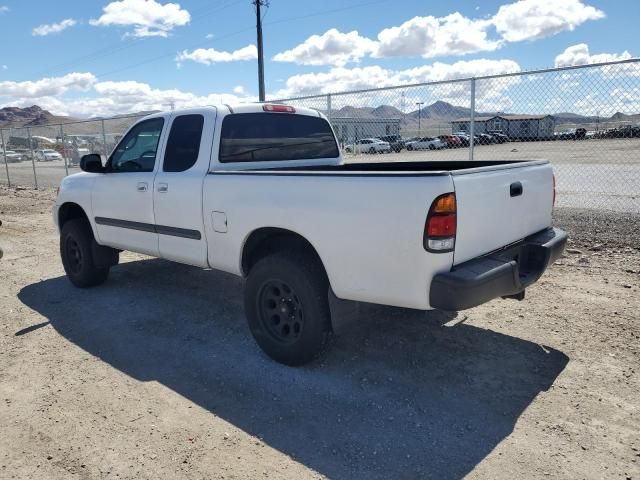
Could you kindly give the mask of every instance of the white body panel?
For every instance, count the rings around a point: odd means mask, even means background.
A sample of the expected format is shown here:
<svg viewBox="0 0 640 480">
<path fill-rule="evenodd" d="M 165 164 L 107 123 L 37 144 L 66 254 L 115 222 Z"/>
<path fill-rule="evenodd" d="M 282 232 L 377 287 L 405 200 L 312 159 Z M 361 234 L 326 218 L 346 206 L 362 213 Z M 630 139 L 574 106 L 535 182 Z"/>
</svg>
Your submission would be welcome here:
<svg viewBox="0 0 640 480">
<path fill-rule="evenodd" d="M 280 228 L 302 235 L 317 251 L 327 272 L 333 290 L 339 298 L 429 310 L 429 291 L 432 278 L 437 273 L 450 270 L 456 264 L 496 249 L 549 226 L 551 222 L 552 172 L 548 163 L 514 164 L 438 173 L 382 172 L 273 172 L 272 168 L 291 168 L 303 165 L 341 165 L 342 158 L 310 160 L 233 163 L 218 163 L 221 123 L 232 112 L 228 106 L 152 115 L 165 117 L 153 172 L 81 173 L 63 179 L 54 214 L 57 225 L 58 208 L 68 202 L 80 205 L 89 219 L 98 243 L 116 248 L 135 251 L 206 268 L 210 267 L 242 275 L 242 251 L 251 233 L 261 228 Z M 194 166 L 183 172 L 162 172 L 162 164 L 169 130 L 175 116 L 200 112 L 205 118 L 199 154 Z M 425 222 L 430 205 L 437 196 L 453 191 L 457 194 L 458 226 L 455 252 L 429 254 L 423 246 Z M 144 231 L 95 223 L 96 216 L 149 225 L 156 231 Z M 233 113 L 255 113 L 263 111 L 260 105 L 246 104 L 233 107 Z M 510 198 L 509 185 L 516 181 L 522 182 L 524 192 L 521 197 Z M 170 234 L 167 230 L 200 232 L 200 238 Z M 296 115 L 322 116 L 314 110 L 296 108 Z M 146 190 L 137 189 L 146 182 Z"/>
<path fill-rule="evenodd" d="M 212 148 L 213 135 L 204 133 L 214 131 L 216 118 L 215 111 L 198 109 L 194 109 L 181 112 L 173 116 L 166 127 L 168 133 L 175 119 L 180 115 L 199 114 L 204 116 L 203 134 L 201 139 L 198 157 L 194 166 L 184 172 L 164 172 L 160 164 L 155 177 L 153 193 L 155 224 L 196 231 L 202 235 L 200 239 L 187 238 L 170 235 L 158 235 L 159 249 L 159 255 L 166 259 L 202 267 L 207 267 L 207 240 L 203 232 L 202 197 L 202 187 L 204 178 L 208 170 Z"/>
<path fill-rule="evenodd" d="M 427 309 L 430 281 L 434 273 L 451 268 L 453 255 L 449 253 L 434 255 L 426 252 L 422 245 L 424 225 L 429 206 L 435 197 L 453 189 L 449 176 L 411 177 L 326 176 L 322 175 L 290 176 L 213 174 L 207 176 L 204 186 L 204 205 L 207 237 L 211 239 L 209 262 L 211 267 L 239 274 L 242 249 L 247 238 L 255 230 L 262 227 L 275 227 L 290 230 L 303 236 L 313 245 L 323 262 L 334 292 L 340 298 L 422 309 Z M 228 233 L 215 233 L 211 223 L 214 210 L 226 213 Z"/>
<path fill-rule="evenodd" d="M 553 198 L 553 170 L 547 162 L 537 165 L 522 165 L 502 166 L 495 169 L 483 168 L 458 172 L 454 172 L 452 176 L 455 188 L 458 208 L 457 216 L 458 222 L 455 252 L 455 264 L 461 263 L 522 239 L 551 225 L 551 217 Z M 522 195 L 510 197 L 510 185 L 518 181 L 522 186 Z"/>
</svg>

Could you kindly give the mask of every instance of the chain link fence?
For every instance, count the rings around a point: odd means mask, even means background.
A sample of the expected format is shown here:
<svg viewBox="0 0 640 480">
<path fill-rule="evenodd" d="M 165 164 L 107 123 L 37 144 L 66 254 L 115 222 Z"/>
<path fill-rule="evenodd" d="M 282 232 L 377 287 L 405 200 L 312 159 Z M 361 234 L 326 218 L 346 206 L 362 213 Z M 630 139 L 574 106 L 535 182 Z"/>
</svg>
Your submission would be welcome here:
<svg viewBox="0 0 640 480">
<path fill-rule="evenodd" d="M 139 115 L 124 115 L 118 117 L 84 121 L 53 125 L 39 125 L 26 127 L 0 129 L 0 182 L 12 186 L 43 188 L 57 187 L 65 176 L 79 172 L 79 163 L 82 156 L 89 153 L 97 153 L 107 157 L 129 127 L 143 116 Z"/>
<path fill-rule="evenodd" d="M 559 206 L 640 212 L 640 60 L 632 60 L 572 67 L 346 92 L 331 92 L 311 96 L 277 100 L 293 105 L 308 107 L 324 112 L 331 121 L 346 162 L 441 160 L 520 160 L 543 158 L 551 160 L 556 172 Z M 87 153 L 109 154 L 124 133 L 141 116 L 122 116 L 113 118 L 62 124 L 0 130 L 0 159 L 4 172 L 0 172 L 0 182 L 33 187 L 54 187 L 65 175 L 77 172 L 80 157 Z"/>
<path fill-rule="evenodd" d="M 559 206 L 611 210 L 640 213 L 640 59 L 625 61 L 411 85 L 317 95 L 277 100 L 288 104 L 320 110 L 330 119 L 346 160 L 350 162 L 440 160 L 523 160 L 544 158 L 552 162 L 556 173 Z"/>
</svg>

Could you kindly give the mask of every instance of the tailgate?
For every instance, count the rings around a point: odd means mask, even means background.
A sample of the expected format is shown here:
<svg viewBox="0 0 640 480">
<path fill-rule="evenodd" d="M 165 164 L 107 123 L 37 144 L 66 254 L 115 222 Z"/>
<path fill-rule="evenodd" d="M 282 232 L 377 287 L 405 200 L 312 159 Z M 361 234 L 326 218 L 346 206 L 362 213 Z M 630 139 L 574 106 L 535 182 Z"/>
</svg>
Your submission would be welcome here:
<svg viewBox="0 0 640 480">
<path fill-rule="evenodd" d="M 551 165 L 545 161 L 529 162 L 477 168 L 452 172 L 457 202 L 457 230 L 454 257 L 454 264 L 458 264 L 493 251 L 522 239 L 551 225 L 551 218 L 553 203 L 553 173 Z"/>
</svg>

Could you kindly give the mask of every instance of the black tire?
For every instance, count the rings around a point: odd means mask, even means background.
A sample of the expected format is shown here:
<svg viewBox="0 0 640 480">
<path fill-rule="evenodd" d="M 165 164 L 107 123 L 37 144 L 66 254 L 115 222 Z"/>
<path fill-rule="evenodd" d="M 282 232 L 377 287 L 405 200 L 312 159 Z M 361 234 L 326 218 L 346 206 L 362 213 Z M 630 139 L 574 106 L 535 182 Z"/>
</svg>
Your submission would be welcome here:
<svg viewBox="0 0 640 480">
<path fill-rule="evenodd" d="M 369 154 L 374 154 L 376 153 L 376 149 L 373 147 L 372 146 L 369 150 Z"/>
<path fill-rule="evenodd" d="M 105 282 L 109 273 L 109 267 L 97 267 L 94 258 L 94 251 L 97 246 L 90 226 L 86 220 L 81 218 L 76 218 L 68 221 L 63 225 L 60 237 L 60 253 L 63 265 L 67 276 L 73 285 L 80 288 L 84 288 L 98 285 Z"/>
<path fill-rule="evenodd" d="M 405 148 L 409 151 L 412 151 L 413 150 L 413 146 L 411 145 L 409 145 Z"/>
<path fill-rule="evenodd" d="M 244 298 L 245 310 L 250 330 L 261 349 L 274 360 L 289 366 L 298 366 L 309 362 L 319 356 L 326 344 L 331 331 L 331 323 L 328 296 L 329 283 L 323 268 L 315 258 L 307 253 L 275 253 L 261 259 L 251 268 L 245 285 Z"/>
</svg>

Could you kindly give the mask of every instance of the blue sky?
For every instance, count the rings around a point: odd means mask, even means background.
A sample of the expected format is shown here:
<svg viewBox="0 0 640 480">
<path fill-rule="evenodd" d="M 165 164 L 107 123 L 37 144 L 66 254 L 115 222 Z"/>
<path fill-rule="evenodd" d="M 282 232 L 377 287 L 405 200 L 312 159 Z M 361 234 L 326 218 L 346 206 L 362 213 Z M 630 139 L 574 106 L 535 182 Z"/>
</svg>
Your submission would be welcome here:
<svg viewBox="0 0 640 480">
<path fill-rule="evenodd" d="M 497 73 L 625 58 L 640 54 L 631 36 L 636 34 L 640 3 L 636 0 L 516 0 L 512 1 L 326 0 L 322 2 L 272 0 L 264 18 L 265 74 L 268 97 L 281 97 Z M 0 106 L 38 104 L 57 113 L 78 116 L 107 115 L 154 108 L 168 108 L 169 103 L 182 106 L 249 99 L 257 95 L 254 13 L 250 0 L 186 0 L 175 2 L 160 0 L 25 1 L 0 0 L 0 36 L 3 46 L 0 62 Z M 488 95 L 485 107 L 506 110 L 517 106 L 504 100 L 512 84 Z M 439 90 L 423 100 L 455 100 L 455 95 L 464 96 L 464 92 L 443 92 Z M 601 77 L 602 84 L 628 88 L 630 83 L 609 78 Z M 572 108 L 554 91 L 559 103 L 554 108 Z M 540 102 L 531 108 L 545 109 Z"/>
</svg>

